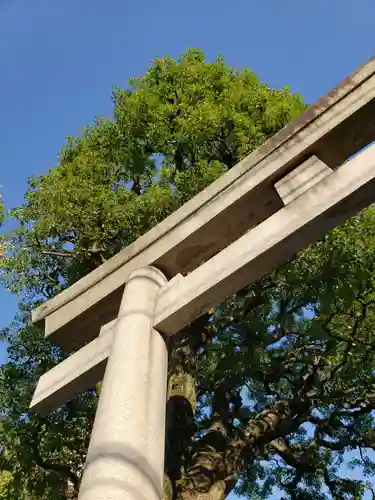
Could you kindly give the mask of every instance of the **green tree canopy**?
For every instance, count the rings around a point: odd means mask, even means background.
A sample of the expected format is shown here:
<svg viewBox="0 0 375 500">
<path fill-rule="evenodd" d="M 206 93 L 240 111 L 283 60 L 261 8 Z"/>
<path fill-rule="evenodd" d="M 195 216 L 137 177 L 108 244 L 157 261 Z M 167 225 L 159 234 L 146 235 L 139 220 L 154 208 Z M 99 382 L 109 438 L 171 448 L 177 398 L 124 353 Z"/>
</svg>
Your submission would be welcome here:
<svg viewBox="0 0 375 500">
<path fill-rule="evenodd" d="M 252 284 L 185 329 L 171 341 L 169 362 L 165 492 L 165 500 L 223 500 L 233 489 L 253 499 L 269 499 L 274 487 L 282 491 L 283 498 L 292 500 L 361 499 L 375 468 L 370 455 L 375 445 L 373 412 L 375 398 L 373 322 L 375 318 L 374 264 L 375 212 L 370 207 L 298 255 L 296 260 Z M 113 88 L 113 117 L 97 120 L 77 137 L 70 137 L 60 154 L 58 165 L 42 176 L 31 179 L 22 205 L 10 213 L 19 226 L 8 239 L 2 265 L 3 281 L 10 291 L 21 294 L 20 313 L 1 335 L 9 344 L 9 361 L 1 367 L 0 406 L 3 415 L 1 469 L 8 472 L 0 487 L 21 493 L 30 491 L 42 498 L 70 498 L 78 488 L 97 400 L 96 391 L 89 391 L 43 419 L 27 410 L 38 377 L 67 355 L 44 341 L 42 332 L 30 324 L 30 309 L 78 280 L 159 222 L 266 140 L 305 109 L 302 99 L 287 88 L 276 90 L 269 87 L 248 70 L 234 71 L 221 58 L 207 63 L 201 50 L 189 50 L 176 61 L 170 58 L 156 59 L 144 77 L 131 79 L 127 88 Z M 340 467 L 352 450 L 359 451 L 352 465 L 362 467 L 363 481 L 355 481 L 340 475 Z"/>
</svg>

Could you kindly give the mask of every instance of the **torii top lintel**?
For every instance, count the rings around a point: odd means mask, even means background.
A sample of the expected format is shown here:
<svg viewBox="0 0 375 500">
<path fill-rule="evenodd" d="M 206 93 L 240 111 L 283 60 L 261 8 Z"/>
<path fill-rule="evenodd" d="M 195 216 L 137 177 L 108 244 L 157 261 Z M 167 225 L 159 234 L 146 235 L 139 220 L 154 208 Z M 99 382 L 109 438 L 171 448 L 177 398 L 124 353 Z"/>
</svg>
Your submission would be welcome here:
<svg viewBox="0 0 375 500">
<path fill-rule="evenodd" d="M 96 337 L 102 325 L 116 317 L 121 297 L 122 288 L 129 273 L 138 267 L 153 265 L 162 270 L 169 278 L 192 271 L 250 230 L 280 210 L 284 202 L 274 185 L 308 158 L 314 156 L 332 169 L 339 167 L 344 161 L 375 139 L 375 59 L 374 57 L 339 84 L 336 88 L 320 99 L 297 119 L 272 137 L 262 146 L 245 158 L 241 162 L 155 227 L 95 270 L 49 301 L 43 304 L 32 313 L 33 322 L 44 326 L 46 337 L 67 350 L 73 350 Z"/>
</svg>

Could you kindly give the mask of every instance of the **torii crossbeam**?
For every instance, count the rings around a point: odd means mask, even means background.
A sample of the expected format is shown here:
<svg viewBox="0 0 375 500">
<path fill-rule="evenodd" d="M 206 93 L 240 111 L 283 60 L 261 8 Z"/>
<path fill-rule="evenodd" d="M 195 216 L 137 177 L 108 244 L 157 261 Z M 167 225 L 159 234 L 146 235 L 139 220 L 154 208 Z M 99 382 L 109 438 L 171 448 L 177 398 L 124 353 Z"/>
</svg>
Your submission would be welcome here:
<svg viewBox="0 0 375 500">
<path fill-rule="evenodd" d="M 154 228 L 97 269 L 33 312 L 33 321 L 45 328 L 46 338 L 74 354 L 41 377 L 31 403 L 31 408 L 45 415 L 104 379 L 79 496 L 79 500 L 158 500 L 162 499 L 167 355 L 165 340 L 224 299 L 293 257 L 297 252 L 318 239 L 327 231 L 375 201 L 375 144 L 363 149 L 375 139 L 375 59 L 372 59 L 249 156 Z"/>
</svg>

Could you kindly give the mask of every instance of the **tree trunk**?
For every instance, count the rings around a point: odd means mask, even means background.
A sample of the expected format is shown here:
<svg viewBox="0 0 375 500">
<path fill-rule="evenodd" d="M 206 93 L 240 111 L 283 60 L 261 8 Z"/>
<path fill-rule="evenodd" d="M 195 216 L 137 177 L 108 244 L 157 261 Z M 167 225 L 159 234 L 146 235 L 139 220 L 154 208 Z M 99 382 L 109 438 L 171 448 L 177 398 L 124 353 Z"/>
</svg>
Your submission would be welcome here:
<svg viewBox="0 0 375 500">
<path fill-rule="evenodd" d="M 189 490 L 184 492 L 181 492 L 178 497 L 178 500 L 224 500 L 226 496 L 225 492 L 226 490 L 226 485 L 224 481 L 219 481 L 213 485 L 207 493 L 198 492 L 193 490 Z"/>
<path fill-rule="evenodd" d="M 210 317 L 206 315 L 201 317 L 178 334 L 170 339 L 169 350 L 169 363 L 166 426 L 166 438 L 165 471 L 166 475 L 163 500 L 183 500 L 181 493 L 182 480 L 185 473 L 186 459 L 190 455 L 189 445 L 191 445 L 191 439 L 196 430 L 195 425 L 197 373 L 197 353 L 204 341 L 204 331 Z M 201 498 L 196 496 L 190 496 L 185 498 Z"/>
</svg>

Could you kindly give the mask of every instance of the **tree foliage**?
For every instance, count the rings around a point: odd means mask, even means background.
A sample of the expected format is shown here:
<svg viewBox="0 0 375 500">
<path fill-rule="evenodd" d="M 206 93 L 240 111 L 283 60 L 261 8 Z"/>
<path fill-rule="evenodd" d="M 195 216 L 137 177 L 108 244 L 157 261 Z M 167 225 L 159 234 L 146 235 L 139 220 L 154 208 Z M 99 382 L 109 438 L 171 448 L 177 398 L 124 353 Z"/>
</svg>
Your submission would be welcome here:
<svg viewBox="0 0 375 500">
<path fill-rule="evenodd" d="M 299 254 L 294 262 L 281 267 L 218 306 L 214 312 L 199 319 L 171 340 L 168 385 L 165 499 L 223 500 L 233 489 L 252 499 L 268 499 L 275 488 L 281 490 L 280 496 L 289 500 L 360 499 L 374 471 L 371 452 L 375 446 L 373 412 L 375 397 L 373 324 L 375 317 L 374 263 L 375 211 L 370 207 Z M 144 77 L 131 79 L 127 88 L 113 88 L 113 117 L 97 120 L 77 137 L 70 137 L 60 154 L 58 165 L 39 178 L 30 178 L 23 204 L 10 213 L 19 226 L 7 239 L 2 264 L 3 282 L 12 292 L 21 294 L 20 313 L 1 335 L 9 344 L 9 360 L 0 370 L 1 441 L 2 445 L 0 488 L 8 492 L 4 498 L 26 498 L 32 492 L 42 498 L 73 498 L 78 488 L 97 400 L 96 391 L 89 391 L 43 419 L 27 410 L 38 377 L 67 355 L 44 341 L 42 332 L 30 324 L 30 309 L 78 280 L 159 222 L 301 113 L 307 106 L 287 89 L 272 90 L 248 70 L 236 71 L 228 67 L 222 57 L 207 63 L 199 50 L 189 50 L 178 59 L 156 59 Z M 346 479 L 340 468 L 352 450 L 359 450 L 352 467 L 362 467 L 363 481 Z"/>
</svg>

